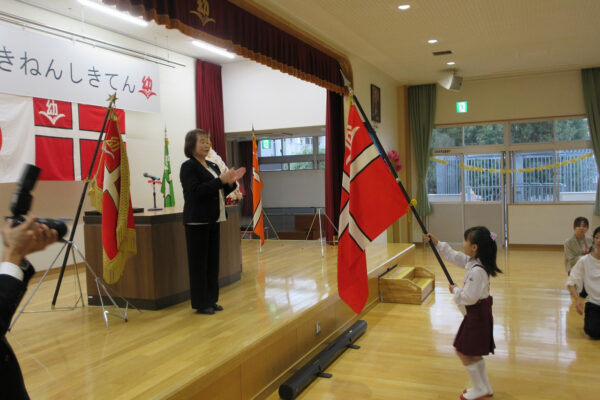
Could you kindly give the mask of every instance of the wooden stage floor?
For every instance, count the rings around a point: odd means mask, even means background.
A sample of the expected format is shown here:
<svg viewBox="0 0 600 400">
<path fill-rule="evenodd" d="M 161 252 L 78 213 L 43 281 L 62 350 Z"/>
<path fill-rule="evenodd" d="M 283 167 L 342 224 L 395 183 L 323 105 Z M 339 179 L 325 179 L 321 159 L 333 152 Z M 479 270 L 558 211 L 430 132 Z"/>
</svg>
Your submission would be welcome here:
<svg viewBox="0 0 600 400">
<path fill-rule="evenodd" d="M 281 373 L 303 356 L 314 354 L 328 337 L 334 337 L 357 318 L 337 295 L 336 270 L 337 247 L 326 246 L 323 258 L 318 241 L 267 241 L 262 253 L 258 253 L 258 241 L 243 240 L 243 271 L 241 280 L 222 289 L 220 302 L 226 310 L 211 316 L 194 314 L 188 301 L 162 310 L 139 312 L 130 308 L 128 322 L 109 317 L 110 331 L 105 328 L 100 307 L 86 307 L 69 311 L 31 312 L 49 310 L 57 279 L 57 274 L 50 273 L 11 332 L 7 336 L 19 359 L 31 399 L 204 399 L 265 397 L 274 390 L 284 377 Z M 376 285 L 376 279 L 394 259 L 414 256 L 414 246 L 405 244 L 374 244 L 367 250 L 372 290 Z M 57 307 L 72 305 L 78 294 L 74 272 L 68 271 L 65 275 Z M 85 298 L 85 273 L 80 267 L 82 289 Z M 320 322 L 322 333 L 315 336 L 315 320 Z M 371 307 L 377 303 L 377 293 L 370 293 Z M 35 286 L 35 279 L 30 285 L 30 292 Z"/>
</svg>

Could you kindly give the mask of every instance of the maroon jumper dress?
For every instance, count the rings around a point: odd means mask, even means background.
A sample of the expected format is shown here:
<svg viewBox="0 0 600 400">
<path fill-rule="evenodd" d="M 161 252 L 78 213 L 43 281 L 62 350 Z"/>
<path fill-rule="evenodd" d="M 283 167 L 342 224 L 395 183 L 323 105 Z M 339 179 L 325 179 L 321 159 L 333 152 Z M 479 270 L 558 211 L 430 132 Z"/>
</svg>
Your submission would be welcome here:
<svg viewBox="0 0 600 400">
<path fill-rule="evenodd" d="M 466 314 L 461 324 L 457 333 L 453 344 L 457 351 L 465 355 L 472 356 L 482 356 L 494 353 L 495 345 L 493 334 L 493 320 L 492 309 L 493 299 L 491 295 L 486 298 L 480 299 L 476 304 L 466 306 Z"/>
</svg>

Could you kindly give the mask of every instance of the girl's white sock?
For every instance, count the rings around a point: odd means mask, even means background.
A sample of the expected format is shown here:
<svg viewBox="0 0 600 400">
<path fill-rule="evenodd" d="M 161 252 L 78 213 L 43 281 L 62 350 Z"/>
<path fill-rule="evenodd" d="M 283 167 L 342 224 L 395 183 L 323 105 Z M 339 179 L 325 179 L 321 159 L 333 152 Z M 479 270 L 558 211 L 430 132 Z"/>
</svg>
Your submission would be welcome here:
<svg viewBox="0 0 600 400">
<path fill-rule="evenodd" d="M 485 369 L 485 362 L 483 358 L 474 364 L 479 368 L 479 375 L 481 375 L 481 379 L 482 379 L 486 389 L 487 389 L 488 394 L 493 394 L 494 392 L 491 385 L 490 386 L 490 382 L 488 379 L 487 372 Z"/>
<path fill-rule="evenodd" d="M 467 400 L 472 399 L 477 399 L 488 394 L 486 385 L 481 375 L 478 363 L 474 363 L 469 365 L 465 366 L 473 384 L 473 388 L 467 390 L 467 392 L 460 396 Z"/>
</svg>

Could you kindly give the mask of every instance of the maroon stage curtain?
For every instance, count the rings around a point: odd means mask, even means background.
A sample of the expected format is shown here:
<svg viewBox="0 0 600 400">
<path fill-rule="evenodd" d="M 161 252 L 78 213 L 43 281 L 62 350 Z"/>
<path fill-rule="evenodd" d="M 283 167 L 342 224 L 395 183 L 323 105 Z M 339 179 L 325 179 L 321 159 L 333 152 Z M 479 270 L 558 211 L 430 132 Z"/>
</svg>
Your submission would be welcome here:
<svg viewBox="0 0 600 400">
<path fill-rule="evenodd" d="M 224 130 L 223 98 L 222 89 L 221 66 L 196 59 L 196 127 L 209 132 L 213 148 L 226 163 L 226 142 Z"/>
<path fill-rule="evenodd" d="M 241 181 L 246 191 L 242 205 L 242 216 L 253 216 L 253 206 L 252 183 L 253 176 L 252 165 L 253 150 L 252 150 L 252 141 L 239 142 L 239 149 L 240 167 L 246 167 L 246 173 Z"/>
<path fill-rule="evenodd" d="M 326 148 L 325 171 L 325 210 L 326 214 L 335 225 L 336 230 L 339 225 L 340 206 L 343 168 L 343 161 L 345 146 L 344 112 L 343 109 L 343 97 L 335 92 L 328 91 L 327 96 L 326 127 Z M 333 244 L 333 236 L 336 232 L 330 222 L 326 222 L 326 239 L 329 244 Z"/>
<path fill-rule="evenodd" d="M 119 10 L 126 11 L 133 15 L 140 16 L 147 20 L 152 20 L 171 29 L 176 29 L 189 36 L 205 40 L 260 63 L 341 94 L 346 93 L 340 72 L 341 68 L 347 77 L 352 81 L 352 72 L 349 62 L 341 55 L 336 59 L 295 36 L 269 23 L 227 0 L 208 0 L 201 8 L 197 0 L 102 0 L 105 4 L 116 5 Z"/>
</svg>

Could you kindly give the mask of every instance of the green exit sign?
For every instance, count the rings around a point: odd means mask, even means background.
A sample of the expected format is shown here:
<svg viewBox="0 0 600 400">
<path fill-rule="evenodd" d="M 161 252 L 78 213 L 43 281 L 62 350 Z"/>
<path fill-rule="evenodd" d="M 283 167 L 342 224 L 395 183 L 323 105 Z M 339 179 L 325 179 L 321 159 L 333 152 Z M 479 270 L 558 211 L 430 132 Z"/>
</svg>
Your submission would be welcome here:
<svg viewBox="0 0 600 400">
<path fill-rule="evenodd" d="M 456 112 L 459 113 L 467 113 L 468 111 L 468 105 L 467 101 L 456 102 Z"/>
<path fill-rule="evenodd" d="M 261 148 L 264 149 L 270 149 L 271 147 L 271 140 L 262 140 L 261 143 Z"/>
</svg>

